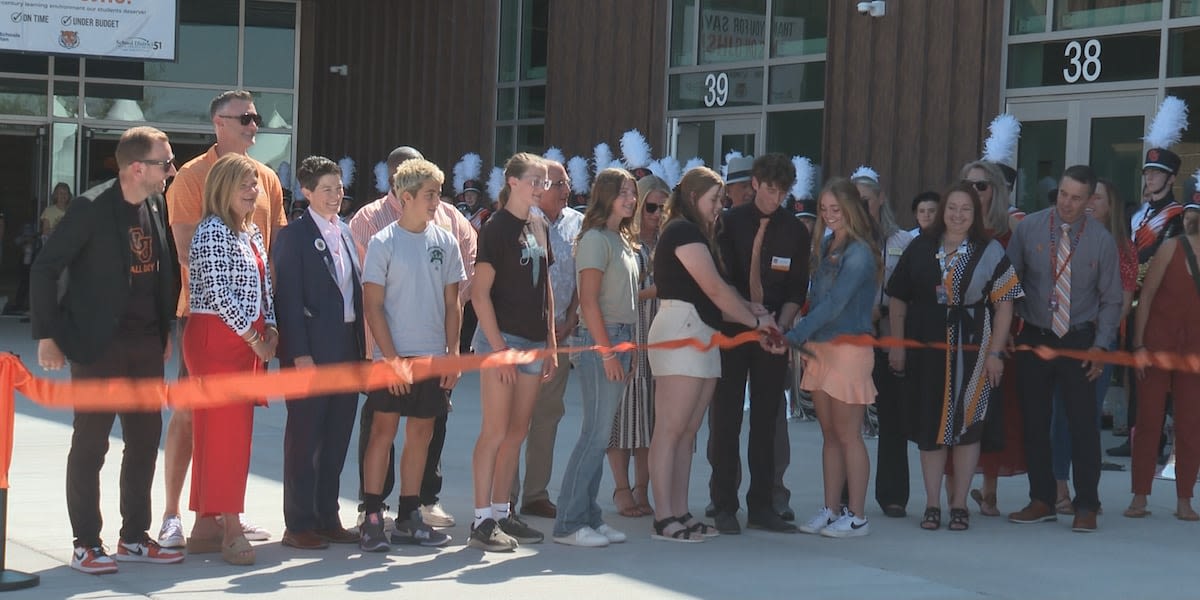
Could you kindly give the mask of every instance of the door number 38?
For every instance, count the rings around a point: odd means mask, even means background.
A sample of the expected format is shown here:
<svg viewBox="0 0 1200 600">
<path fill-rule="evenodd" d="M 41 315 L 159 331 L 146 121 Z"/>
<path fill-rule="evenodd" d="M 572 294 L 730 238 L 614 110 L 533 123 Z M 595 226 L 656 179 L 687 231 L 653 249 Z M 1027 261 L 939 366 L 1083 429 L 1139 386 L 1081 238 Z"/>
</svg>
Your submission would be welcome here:
<svg viewBox="0 0 1200 600">
<path fill-rule="evenodd" d="M 1077 40 L 1069 41 L 1064 50 L 1064 56 L 1067 60 L 1067 66 L 1063 68 L 1063 77 L 1066 83 L 1076 83 L 1081 79 L 1087 82 L 1094 82 L 1101 76 L 1102 64 L 1100 59 L 1102 50 L 1100 41 L 1096 39 L 1090 39 L 1083 44 Z"/>
</svg>

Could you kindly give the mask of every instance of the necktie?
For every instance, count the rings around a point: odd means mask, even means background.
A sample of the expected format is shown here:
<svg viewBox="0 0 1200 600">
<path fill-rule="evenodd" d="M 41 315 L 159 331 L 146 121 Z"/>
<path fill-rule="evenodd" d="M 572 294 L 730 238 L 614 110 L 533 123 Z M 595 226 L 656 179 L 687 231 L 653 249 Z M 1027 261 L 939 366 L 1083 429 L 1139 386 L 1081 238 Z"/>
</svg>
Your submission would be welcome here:
<svg viewBox="0 0 1200 600">
<path fill-rule="evenodd" d="M 755 303 L 762 304 L 764 295 L 762 281 L 761 248 L 769 218 L 764 217 L 760 219 L 760 225 L 753 241 L 749 277 L 749 284 L 750 300 Z"/>
<path fill-rule="evenodd" d="M 1071 286 L 1070 243 L 1069 237 L 1070 225 L 1064 222 L 1061 226 L 1061 234 L 1057 248 L 1057 277 L 1053 287 L 1057 303 L 1053 315 L 1052 330 L 1059 338 L 1063 337 L 1068 333 L 1070 326 L 1070 294 Z"/>
</svg>

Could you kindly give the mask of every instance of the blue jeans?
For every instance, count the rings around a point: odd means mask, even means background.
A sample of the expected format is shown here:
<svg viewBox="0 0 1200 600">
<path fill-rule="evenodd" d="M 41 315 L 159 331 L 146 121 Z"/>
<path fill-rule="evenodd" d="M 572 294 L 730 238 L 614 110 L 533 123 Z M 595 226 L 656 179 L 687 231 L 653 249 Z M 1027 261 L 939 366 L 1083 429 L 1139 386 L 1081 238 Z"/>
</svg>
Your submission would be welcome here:
<svg viewBox="0 0 1200 600">
<path fill-rule="evenodd" d="M 545 349 L 548 344 L 544 341 L 540 342 L 531 340 L 501 331 L 501 336 L 505 343 L 510 349 L 524 351 Z M 472 346 L 477 354 L 487 354 L 494 351 L 483 332 L 480 326 L 472 339 Z M 516 365 L 518 374 L 531 375 L 541 375 L 544 359 L 539 359 L 527 363 Z"/>
<path fill-rule="evenodd" d="M 576 359 L 582 398 L 582 423 L 580 435 L 564 471 L 553 534 L 557 537 L 569 536 L 585 526 L 596 528 L 603 524 L 601 509 L 596 502 L 615 416 L 626 385 L 626 381 L 610 381 L 605 375 L 603 362 L 598 352 L 589 351 L 579 354 Z M 611 345 L 632 340 L 633 324 L 608 324 L 606 328 Z M 595 344 L 595 339 L 587 329 L 581 326 L 578 331 L 579 344 L 585 346 Z M 630 366 L 630 353 L 617 354 L 623 370 L 627 372 Z"/>
<path fill-rule="evenodd" d="M 1052 465 L 1056 481 L 1066 481 L 1070 480 L 1071 455 L 1071 439 L 1065 407 L 1062 399 L 1060 390 L 1056 389 L 1053 400 L 1054 403 L 1051 422 L 1051 435 Z M 1113 372 L 1113 364 L 1106 364 L 1096 383 L 1097 421 L 1096 425 L 1098 431 L 1101 426 L 1103 404 L 1109 388 Z M 1115 344 L 1107 350 L 1117 350 Z"/>
</svg>

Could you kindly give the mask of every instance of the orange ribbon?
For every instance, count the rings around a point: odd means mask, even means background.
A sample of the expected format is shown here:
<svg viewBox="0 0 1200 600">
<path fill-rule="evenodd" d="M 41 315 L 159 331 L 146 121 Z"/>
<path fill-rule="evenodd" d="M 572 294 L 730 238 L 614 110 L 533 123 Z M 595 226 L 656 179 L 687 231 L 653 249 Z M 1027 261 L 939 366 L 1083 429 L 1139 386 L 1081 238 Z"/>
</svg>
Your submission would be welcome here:
<svg viewBox="0 0 1200 600">
<path fill-rule="evenodd" d="M 268 397 L 294 398 L 379 389 L 397 381 L 407 383 L 451 374 L 533 362 L 554 353 L 567 354 L 589 351 L 630 352 L 640 348 L 628 341 L 609 348 L 594 346 L 522 351 L 506 350 L 492 354 L 398 359 L 388 362 L 359 362 L 300 369 L 293 368 L 258 374 L 240 373 L 186 378 L 171 384 L 159 380 L 123 378 L 65 381 L 34 377 L 16 355 L 0 352 L 0 434 L 0 490 L 8 487 L 7 473 L 11 460 L 14 419 L 14 391 L 19 391 L 35 402 L 49 408 L 115 412 L 160 410 L 164 406 L 180 409 L 203 409 L 232 403 L 260 401 Z M 1180 354 L 1164 352 L 1097 352 L 1019 345 L 1015 350 L 1032 352 L 1044 360 L 1062 357 L 1136 367 L 1151 366 L 1166 370 L 1200 373 L 1200 354 Z M 706 343 L 693 337 L 650 344 L 641 349 L 667 350 L 689 347 L 702 351 L 759 342 L 761 333 L 749 331 L 731 337 L 717 333 Z M 838 337 L 832 343 L 866 347 L 947 349 L 946 343 L 924 343 L 906 339 L 859 335 Z"/>
</svg>

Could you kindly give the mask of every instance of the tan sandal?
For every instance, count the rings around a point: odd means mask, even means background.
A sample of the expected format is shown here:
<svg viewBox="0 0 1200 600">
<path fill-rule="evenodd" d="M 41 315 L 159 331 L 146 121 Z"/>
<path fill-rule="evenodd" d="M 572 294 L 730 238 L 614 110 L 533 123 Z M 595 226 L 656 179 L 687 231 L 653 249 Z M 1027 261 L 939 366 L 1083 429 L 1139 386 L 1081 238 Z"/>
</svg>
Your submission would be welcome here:
<svg viewBox="0 0 1200 600">
<path fill-rule="evenodd" d="M 1175 512 L 1174 515 L 1177 519 L 1182 521 L 1193 522 L 1200 521 L 1200 515 L 1193 511 L 1194 512 L 1187 513 Z"/>
<path fill-rule="evenodd" d="M 1123 516 L 1129 518 L 1142 518 L 1152 515 L 1151 511 L 1145 506 L 1135 506 L 1131 505 L 1123 512 Z"/>
<path fill-rule="evenodd" d="M 636 517 L 643 516 L 632 493 L 632 488 L 627 487 L 615 488 L 613 494 L 613 501 L 620 515 L 626 517 Z"/>
<path fill-rule="evenodd" d="M 1000 516 L 1001 514 L 996 505 L 997 499 L 994 493 L 985 496 L 979 489 L 971 489 L 970 496 L 979 506 L 980 513 L 985 516 Z"/>
<path fill-rule="evenodd" d="M 644 486 L 635 486 L 632 488 L 632 492 L 634 499 L 637 504 L 636 507 L 640 513 L 640 516 L 650 516 L 654 514 L 653 507 L 649 504 L 648 487 L 643 485 Z M 642 494 L 638 494 L 638 490 L 642 490 Z"/>
<path fill-rule="evenodd" d="M 231 542 L 222 546 L 220 550 L 223 560 L 229 564 L 237 566 L 249 566 L 255 563 L 256 556 L 253 548 L 244 536 L 239 536 Z"/>
<path fill-rule="evenodd" d="M 195 554 L 216 553 L 222 551 L 222 539 L 219 534 L 215 537 L 207 537 L 191 536 L 186 539 L 186 550 L 187 554 Z"/>
</svg>

